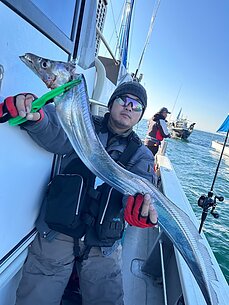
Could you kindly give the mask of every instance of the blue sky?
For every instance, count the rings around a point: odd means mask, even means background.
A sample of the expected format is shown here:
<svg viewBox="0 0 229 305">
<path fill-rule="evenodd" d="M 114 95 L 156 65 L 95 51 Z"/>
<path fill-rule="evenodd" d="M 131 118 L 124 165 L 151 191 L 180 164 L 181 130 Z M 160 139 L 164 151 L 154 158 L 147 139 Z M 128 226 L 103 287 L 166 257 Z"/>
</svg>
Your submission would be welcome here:
<svg viewBox="0 0 229 305">
<path fill-rule="evenodd" d="M 144 117 L 149 118 L 163 106 L 174 109 L 171 117 L 175 117 L 182 106 L 184 116 L 197 124 L 196 129 L 215 132 L 224 120 L 229 112 L 229 13 L 229 0 L 223 0 L 171 0 L 161 0 L 153 31 L 139 72 L 144 74 L 142 84 L 146 87 L 148 95 L 148 108 Z M 135 72 L 145 43 L 155 2 L 155 0 L 135 0 L 135 4 L 129 52 L 129 72 Z M 110 1 L 109 2 L 104 34 L 112 49 L 115 49 L 116 41 L 114 30 L 114 24 Z M 115 21 L 119 21 L 116 28 L 119 30 L 120 18 L 120 12 L 123 6 L 124 0 L 112 0 Z M 180 93 L 175 105 L 175 103 L 180 88 Z M 101 48 L 101 56 L 105 50 Z"/>
</svg>

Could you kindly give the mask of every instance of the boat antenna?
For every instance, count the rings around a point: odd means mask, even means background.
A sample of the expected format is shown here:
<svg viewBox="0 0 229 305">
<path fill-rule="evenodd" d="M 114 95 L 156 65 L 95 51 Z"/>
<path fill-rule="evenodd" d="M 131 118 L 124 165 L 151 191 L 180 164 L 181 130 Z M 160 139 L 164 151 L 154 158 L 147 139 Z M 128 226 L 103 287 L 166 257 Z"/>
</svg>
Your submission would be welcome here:
<svg viewBox="0 0 229 305">
<path fill-rule="evenodd" d="M 117 18 L 115 23 L 115 20 L 113 8 L 113 5 L 111 5 L 113 18 L 114 22 L 114 24 L 115 28 L 109 41 L 110 44 L 111 42 L 115 31 L 116 37 L 116 44 L 115 51 L 115 55 L 116 57 L 119 50 L 120 50 L 119 41 L 119 35 L 117 29 L 117 25 L 119 22 L 121 18 L 122 21 L 123 16 L 124 4 L 126 3 L 123 3 L 123 4 L 118 15 L 118 18 Z"/>
<path fill-rule="evenodd" d="M 127 59 L 129 42 L 130 26 L 132 18 L 132 15 L 134 3 L 135 0 L 126 0 L 124 8 L 122 17 L 121 26 L 119 34 L 119 42 L 116 47 L 116 53 L 119 52 L 119 56 L 118 56 L 121 63 L 126 69 L 127 65 Z"/>
<path fill-rule="evenodd" d="M 171 113 L 168 120 L 170 123 L 172 115 L 172 114 L 176 105 L 178 98 L 179 98 L 182 87 L 182 84 L 181 84 L 179 89 L 175 100 L 172 108 Z"/>
<path fill-rule="evenodd" d="M 141 66 L 142 62 L 146 49 L 147 45 L 148 47 L 149 42 L 152 32 L 154 24 L 156 17 L 160 4 L 161 0 L 159 0 L 156 2 L 155 3 L 152 15 L 149 29 L 145 44 L 139 61 L 138 66 L 134 74 L 133 73 L 133 78 L 136 79 L 137 79 L 138 72 Z"/>
<path fill-rule="evenodd" d="M 181 90 L 182 88 L 182 84 L 181 84 L 177 94 L 176 98 L 174 102 L 173 109 L 172 107 L 171 114 L 172 114 L 176 105 L 177 102 L 180 95 Z"/>
<path fill-rule="evenodd" d="M 112 15 L 114 26 L 114 30 L 113 34 L 115 31 L 116 38 L 118 42 L 118 38 L 117 25 L 115 21 L 115 19 L 113 7 L 112 0 L 110 0 L 111 6 Z"/>
<path fill-rule="evenodd" d="M 199 229 L 199 233 L 201 232 L 204 222 L 205 221 L 208 214 L 208 211 L 210 207 L 211 209 L 211 213 L 215 219 L 219 218 L 219 213 L 215 212 L 217 201 L 223 202 L 224 201 L 224 197 L 215 195 L 215 197 L 213 191 L 215 182 L 216 180 L 220 165 L 224 151 L 224 150 L 226 146 L 229 133 L 229 114 L 226 119 L 221 126 L 217 131 L 218 132 L 223 131 L 221 132 L 226 132 L 226 135 L 222 150 L 220 156 L 216 169 L 211 187 L 210 191 L 209 191 L 207 196 L 203 195 L 199 198 L 198 202 L 198 206 L 200 206 L 203 210 L 201 218 L 201 221 Z M 213 198 L 214 195 L 214 200 Z"/>
</svg>

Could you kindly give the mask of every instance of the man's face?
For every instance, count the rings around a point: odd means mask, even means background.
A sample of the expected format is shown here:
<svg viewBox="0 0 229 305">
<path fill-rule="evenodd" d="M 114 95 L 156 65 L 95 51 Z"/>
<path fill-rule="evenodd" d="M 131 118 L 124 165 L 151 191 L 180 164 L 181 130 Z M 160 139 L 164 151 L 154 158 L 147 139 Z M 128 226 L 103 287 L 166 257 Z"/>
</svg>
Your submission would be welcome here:
<svg viewBox="0 0 229 305">
<path fill-rule="evenodd" d="M 166 118 L 168 114 L 165 110 L 164 112 L 162 112 L 163 117 Z"/>
<path fill-rule="evenodd" d="M 120 99 L 115 99 L 113 103 L 110 110 L 110 121 L 112 125 L 112 127 L 114 127 L 120 130 L 120 131 L 123 130 L 123 132 L 129 129 L 135 125 L 139 120 L 142 114 L 143 109 L 141 104 L 136 96 L 130 94 L 126 94 Z M 133 102 L 131 102 L 131 99 L 133 99 Z"/>
</svg>

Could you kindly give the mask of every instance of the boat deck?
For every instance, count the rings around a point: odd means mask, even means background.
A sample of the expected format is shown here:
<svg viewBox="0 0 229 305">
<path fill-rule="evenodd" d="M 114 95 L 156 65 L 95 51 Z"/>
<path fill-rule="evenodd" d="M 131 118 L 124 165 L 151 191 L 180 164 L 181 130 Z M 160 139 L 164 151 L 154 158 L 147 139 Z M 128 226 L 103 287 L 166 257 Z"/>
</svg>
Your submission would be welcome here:
<svg viewBox="0 0 229 305">
<path fill-rule="evenodd" d="M 148 305 L 155 304 L 160 305 L 165 304 L 164 299 L 161 259 L 158 240 L 161 239 L 163 244 L 164 250 L 163 256 L 166 267 L 166 284 L 167 294 L 170 300 L 168 304 L 174 305 L 183 303 L 178 303 L 181 295 L 181 286 L 179 280 L 178 272 L 175 261 L 174 251 L 172 245 L 166 240 L 164 234 L 159 234 L 159 230 L 156 228 L 144 229 L 145 230 L 133 227 L 128 227 L 125 235 L 125 239 L 123 247 L 123 271 L 124 293 L 124 301 L 125 305 Z M 82 305 L 79 296 L 75 295 L 73 300 L 67 299 L 62 301 L 62 305 Z"/>
</svg>

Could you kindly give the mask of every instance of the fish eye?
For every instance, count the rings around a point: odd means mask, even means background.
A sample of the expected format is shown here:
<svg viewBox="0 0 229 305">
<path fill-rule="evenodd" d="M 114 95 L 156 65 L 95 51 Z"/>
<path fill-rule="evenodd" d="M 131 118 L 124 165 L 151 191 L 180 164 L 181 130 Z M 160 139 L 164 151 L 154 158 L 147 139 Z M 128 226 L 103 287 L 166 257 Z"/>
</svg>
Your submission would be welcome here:
<svg viewBox="0 0 229 305">
<path fill-rule="evenodd" d="M 44 61 L 40 61 L 42 62 L 40 63 L 42 68 L 46 69 L 50 67 L 51 64 L 50 63 L 48 60 L 42 60 Z"/>
</svg>

